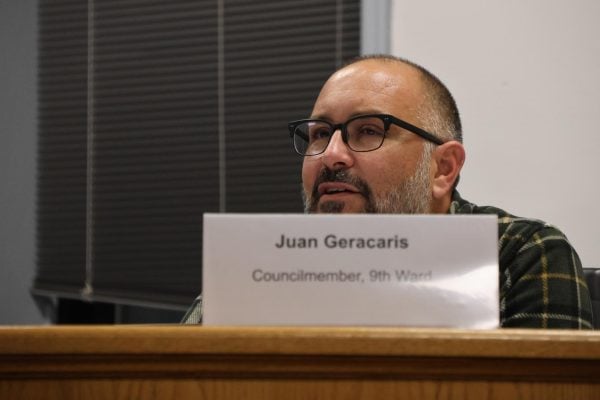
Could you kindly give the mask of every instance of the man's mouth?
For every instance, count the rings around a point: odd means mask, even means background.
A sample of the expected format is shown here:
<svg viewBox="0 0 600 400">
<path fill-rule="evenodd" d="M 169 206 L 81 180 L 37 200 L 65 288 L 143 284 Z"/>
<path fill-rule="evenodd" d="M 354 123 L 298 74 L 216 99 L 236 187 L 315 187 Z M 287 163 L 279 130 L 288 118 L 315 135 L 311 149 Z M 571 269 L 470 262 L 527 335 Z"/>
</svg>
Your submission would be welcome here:
<svg viewBox="0 0 600 400">
<path fill-rule="evenodd" d="M 324 182 L 318 185 L 318 191 L 319 197 L 325 195 L 350 194 L 361 194 L 361 192 L 358 188 L 353 185 L 347 183 L 341 182 Z"/>
<path fill-rule="evenodd" d="M 358 195 L 363 197 L 368 205 L 371 201 L 371 191 L 366 182 L 359 178 L 353 176 L 344 170 L 339 170 L 335 171 L 324 168 L 319 174 L 313 186 L 310 198 L 305 197 L 305 210 L 308 212 L 342 212 L 346 202 Z"/>
</svg>

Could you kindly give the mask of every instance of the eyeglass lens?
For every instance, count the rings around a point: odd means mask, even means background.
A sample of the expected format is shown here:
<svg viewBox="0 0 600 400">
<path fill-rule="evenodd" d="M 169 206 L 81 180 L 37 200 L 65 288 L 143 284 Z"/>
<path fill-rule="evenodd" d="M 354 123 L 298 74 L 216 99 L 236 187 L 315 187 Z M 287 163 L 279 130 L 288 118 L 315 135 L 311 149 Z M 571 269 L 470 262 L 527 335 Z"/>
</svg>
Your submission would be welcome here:
<svg viewBox="0 0 600 400">
<path fill-rule="evenodd" d="M 377 117 L 360 117 L 350 120 L 345 126 L 345 133 L 347 137 L 346 143 L 353 151 L 371 151 L 379 148 L 382 144 L 385 137 L 385 125 L 383 120 Z M 294 135 L 294 145 L 296 149 L 300 154 L 309 155 L 316 155 L 324 152 L 331 138 L 335 132 L 335 127 L 327 122 L 319 121 L 306 121 L 295 128 Z"/>
</svg>

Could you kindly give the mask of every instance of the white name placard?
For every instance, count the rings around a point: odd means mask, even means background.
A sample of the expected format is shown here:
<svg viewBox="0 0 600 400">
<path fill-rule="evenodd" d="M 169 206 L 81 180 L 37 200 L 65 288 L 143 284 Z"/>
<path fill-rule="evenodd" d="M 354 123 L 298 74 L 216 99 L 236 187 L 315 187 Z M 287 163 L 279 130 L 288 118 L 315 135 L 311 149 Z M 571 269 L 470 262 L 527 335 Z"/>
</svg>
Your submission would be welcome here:
<svg viewBox="0 0 600 400">
<path fill-rule="evenodd" d="M 499 327 L 497 217 L 492 215 L 392 215 L 214 214 L 205 214 L 203 240 L 203 325 L 337 325 L 453 327 L 482 329 Z"/>
</svg>

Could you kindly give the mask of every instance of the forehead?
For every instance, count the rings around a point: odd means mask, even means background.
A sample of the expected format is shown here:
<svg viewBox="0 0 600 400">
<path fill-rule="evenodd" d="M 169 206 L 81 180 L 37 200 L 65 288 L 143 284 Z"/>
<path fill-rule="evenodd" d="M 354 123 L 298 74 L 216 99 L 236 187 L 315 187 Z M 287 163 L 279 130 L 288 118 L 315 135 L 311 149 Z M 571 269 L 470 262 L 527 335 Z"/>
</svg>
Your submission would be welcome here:
<svg viewBox="0 0 600 400">
<path fill-rule="evenodd" d="M 375 60 L 364 60 L 350 65 L 334 73 L 324 85 L 315 103 L 313 110 L 313 117 L 317 117 L 340 121 L 355 115 L 367 113 L 384 113 L 391 114 L 409 121 L 414 120 L 423 97 L 421 87 L 420 73 L 412 67 L 398 62 Z"/>
</svg>

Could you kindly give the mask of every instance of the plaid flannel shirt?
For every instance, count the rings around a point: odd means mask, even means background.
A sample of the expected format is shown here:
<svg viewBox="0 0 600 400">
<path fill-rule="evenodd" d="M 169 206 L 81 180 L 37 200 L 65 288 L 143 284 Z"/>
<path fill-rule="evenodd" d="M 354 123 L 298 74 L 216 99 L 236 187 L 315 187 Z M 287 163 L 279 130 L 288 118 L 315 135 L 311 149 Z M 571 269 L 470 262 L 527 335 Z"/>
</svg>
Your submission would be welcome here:
<svg viewBox="0 0 600 400">
<path fill-rule="evenodd" d="M 488 206 L 480 207 L 466 201 L 455 191 L 453 195 L 449 214 L 498 214 L 498 223 L 500 279 L 500 319 L 502 327 L 592 329 L 592 312 L 590 296 L 585 282 L 579 257 L 566 238 L 557 228 L 538 220 L 515 217 L 497 208 Z M 198 296 L 182 320 L 186 324 L 196 324 L 202 321 L 202 297 Z"/>
<path fill-rule="evenodd" d="M 498 222 L 500 281 L 500 319 L 502 327 L 593 329 L 591 301 L 579 257 L 563 233 L 555 227 L 538 220 L 516 217 L 498 208 L 487 206 L 480 207 L 466 201 L 455 191 L 453 195 L 449 214 L 498 214 Z"/>
</svg>

